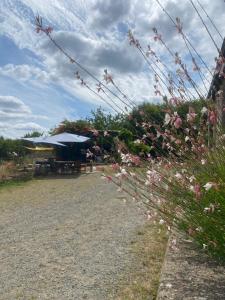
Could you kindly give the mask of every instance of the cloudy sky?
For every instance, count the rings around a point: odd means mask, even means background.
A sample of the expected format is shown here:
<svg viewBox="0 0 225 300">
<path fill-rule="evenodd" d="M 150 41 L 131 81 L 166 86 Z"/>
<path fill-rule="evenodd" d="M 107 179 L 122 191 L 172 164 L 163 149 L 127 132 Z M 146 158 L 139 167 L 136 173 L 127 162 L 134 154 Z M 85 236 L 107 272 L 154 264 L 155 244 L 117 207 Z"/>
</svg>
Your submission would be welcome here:
<svg viewBox="0 0 225 300">
<path fill-rule="evenodd" d="M 35 130 L 46 131 L 54 126 L 64 119 L 74 120 L 90 115 L 90 111 L 100 106 L 109 112 L 110 108 L 92 93 L 80 85 L 74 77 L 74 72 L 78 70 L 75 66 L 70 64 L 66 58 L 52 45 L 45 35 L 35 33 L 34 19 L 37 14 L 42 16 L 45 24 L 54 27 L 52 35 L 75 59 L 86 67 L 102 81 L 105 67 L 111 73 L 118 86 L 133 100 L 137 103 L 143 101 L 156 102 L 160 100 L 155 96 L 153 86 L 153 74 L 135 48 L 130 46 L 126 35 L 130 28 L 145 48 L 149 43 L 172 69 L 172 62 L 161 45 L 154 41 L 153 27 L 157 28 L 170 48 L 180 53 L 183 59 L 188 65 L 190 61 L 185 46 L 172 23 L 162 11 L 155 0 L 30 0 L 0 0 L 0 135 L 14 137 L 20 137 L 26 132 Z M 214 59 L 217 55 L 216 49 L 201 23 L 189 0 L 160 0 L 173 18 L 180 17 L 185 31 L 209 66 L 213 68 L 214 64 Z M 208 14 L 212 18 L 222 35 L 225 31 L 225 4 L 223 0 L 200 0 Z M 211 26 L 210 28 L 217 44 L 221 47 L 222 39 Z M 86 75 L 82 74 L 89 85 L 95 89 L 95 83 Z M 210 26 L 209 20 L 200 9 L 206 23 Z"/>
</svg>

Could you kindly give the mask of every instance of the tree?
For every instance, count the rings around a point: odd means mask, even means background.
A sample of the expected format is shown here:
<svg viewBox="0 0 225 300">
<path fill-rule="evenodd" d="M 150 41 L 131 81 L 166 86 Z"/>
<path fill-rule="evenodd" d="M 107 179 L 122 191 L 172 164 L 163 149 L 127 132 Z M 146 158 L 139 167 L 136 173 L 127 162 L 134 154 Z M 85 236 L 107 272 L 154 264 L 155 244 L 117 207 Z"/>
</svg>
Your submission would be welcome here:
<svg viewBox="0 0 225 300">
<path fill-rule="evenodd" d="M 43 135 L 43 133 L 36 131 L 31 132 L 33 133 L 28 133 L 24 135 L 24 138 L 28 138 L 39 137 Z"/>
<path fill-rule="evenodd" d="M 121 114 L 111 115 L 113 114 L 106 114 L 102 108 L 100 107 L 95 111 L 93 111 L 91 112 L 92 116 L 88 119 L 89 121 L 96 130 L 121 130 L 122 124 L 124 120 L 124 116 Z"/>
</svg>

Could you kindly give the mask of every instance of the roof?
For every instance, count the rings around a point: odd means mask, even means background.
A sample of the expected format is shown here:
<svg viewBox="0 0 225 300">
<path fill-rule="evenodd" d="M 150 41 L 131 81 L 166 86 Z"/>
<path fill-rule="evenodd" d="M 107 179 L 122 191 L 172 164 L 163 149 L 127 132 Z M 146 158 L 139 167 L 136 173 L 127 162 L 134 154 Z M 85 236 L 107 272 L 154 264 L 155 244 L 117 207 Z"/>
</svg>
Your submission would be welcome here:
<svg viewBox="0 0 225 300">
<path fill-rule="evenodd" d="M 82 136 L 74 134 L 66 133 L 62 133 L 56 135 L 45 137 L 27 138 L 23 138 L 23 140 L 26 140 L 32 142 L 36 144 L 38 143 L 43 144 L 50 144 L 54 145 L 65 146 L 64 143 L 81 143 L 85 142 L 90 139 L 87 137 Z"/>
</svg>

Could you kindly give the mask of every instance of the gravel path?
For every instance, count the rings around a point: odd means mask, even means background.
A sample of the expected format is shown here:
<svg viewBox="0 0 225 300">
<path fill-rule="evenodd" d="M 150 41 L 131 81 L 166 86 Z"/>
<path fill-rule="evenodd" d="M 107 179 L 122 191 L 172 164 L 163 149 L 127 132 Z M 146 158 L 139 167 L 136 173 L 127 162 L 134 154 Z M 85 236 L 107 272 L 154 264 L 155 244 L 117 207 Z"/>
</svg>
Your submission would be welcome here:
<svg viewBox="0 0 225 300">
<path fill-rule="evenodd" d="M 120 278 L 127 275 L 134 259 L 130 251 L 131 245 L 137 234 L 136 228 L 144 222 L 143 214 L 131 200 L 125 203 L 113 184 L 107 184 L 101 179 L 99 173 L 84 175 L 77 178 L 67 178 L 36 180 L 24 186 L 0 190 L 0 299 L 8 300 L 21 299 L 25 300 L 46 299 L 62 300 L 67 299 L 81 299 L 102 300 L 112 299 L 120 285 Z"/>
</svg>

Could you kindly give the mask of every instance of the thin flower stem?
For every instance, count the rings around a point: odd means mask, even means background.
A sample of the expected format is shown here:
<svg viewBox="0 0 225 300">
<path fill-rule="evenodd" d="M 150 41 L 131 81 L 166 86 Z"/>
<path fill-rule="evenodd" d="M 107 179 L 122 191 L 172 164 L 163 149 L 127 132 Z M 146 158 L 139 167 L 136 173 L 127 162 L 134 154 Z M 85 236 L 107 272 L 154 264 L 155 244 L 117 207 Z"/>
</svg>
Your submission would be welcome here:
<svg viewBox="0 0 225 300">
<path fill-rule="evenodd" d="M 197 2 L 208 18 L 210 22 L 218 34 L 222 40 L 223 42 L 224 39 L 219 31 L 217 27 L 211 18 L 207 13 L 202 4 L 197 0 Z"/>
<path fill-rule="evenodd" d="M 100 84 L 114 96 L 120 100 L 121 102 L 127 106 L 132 109 L 132 106 L 131 106 L 122 99 L 114 92 L 110 89 L 103 83 L 94 75 L 87 69 L 84 67 L 78 62 L 69 55 L 54 39 L 50 34 L 45 32 L 48 37 L 55 46 L 68 58 L 71 63 L 75 63 L 80 69 L 89 75 L 89 76 Z"/>
<path fill-rule="evenodd" d="M 206 63 L 202 58 L 201 56 L 195 48 L 192 43 L 189 39 L 187 35 L 184 33 L 183 33 L 185 38 L 190 46 L 198 57 L 202 63 L 211 75 L 213 76 L 213 74 L 209 67 L 208 67 Z M 168 16 L 171 21 L 175 26 L 176 28 L 176 23 L 168 12 L 164 7 L 159 0 L 155 0 L 158 4 L 164 13 Z"/>
<path fill-rule="evenodd" d="M 200 14 L 197 8 L 193 2 L 194 1 L 190 0 L 189 1 L 198 15 L 198 16 L 200 19 L 207 32 L 211 39 L 219 54 L 220 54 L 220 50 L 215 41 L 206 24 Z"/>
</svg>

